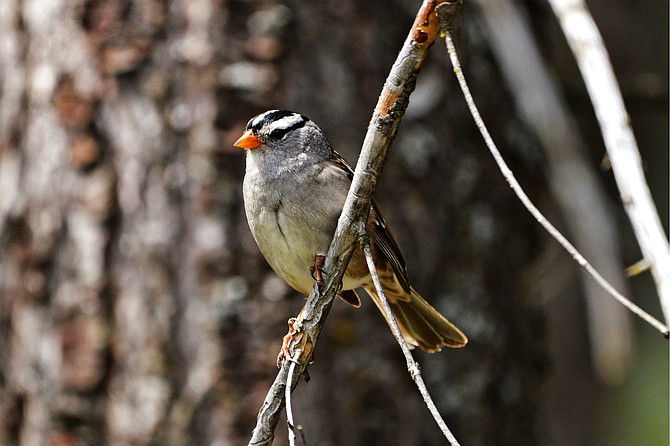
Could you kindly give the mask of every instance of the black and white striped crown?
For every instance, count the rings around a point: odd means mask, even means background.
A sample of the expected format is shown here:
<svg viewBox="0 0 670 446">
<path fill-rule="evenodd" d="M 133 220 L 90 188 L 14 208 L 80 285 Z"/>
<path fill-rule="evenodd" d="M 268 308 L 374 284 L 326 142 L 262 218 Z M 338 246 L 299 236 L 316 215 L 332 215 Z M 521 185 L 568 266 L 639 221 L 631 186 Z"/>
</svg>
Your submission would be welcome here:
<svg viewBox="0 0 670 446">
<path fill-rule="evenodd" d="M 301 114 L 286 110 L 270 110 L 258 115 L 250 120 L 247 124 L 246 129 L 254 131 L 254 133 L 261 133 L 275 139 L 280 139 L 291 131 L 302 127 L 311 120 Z"/>
</svg>

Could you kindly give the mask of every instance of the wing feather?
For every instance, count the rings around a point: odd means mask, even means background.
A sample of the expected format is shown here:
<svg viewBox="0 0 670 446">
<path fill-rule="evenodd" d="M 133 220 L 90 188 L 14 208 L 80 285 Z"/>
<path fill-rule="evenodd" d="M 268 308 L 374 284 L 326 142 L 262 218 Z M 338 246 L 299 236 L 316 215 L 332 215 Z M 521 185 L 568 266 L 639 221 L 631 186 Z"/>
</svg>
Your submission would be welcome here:
<svg viewBox="0 0 670 446">
<path fill-rule="evenodd" d="M 402 288 L 409 294 L 411 289 L 408 279 L 406 269 L 406 265 L 395 238 L 386 223 L 374 200 L 373 199 L 368 220 L 368 229 L 371 239 L 380 252 L 387 258 Z M 345 171 L 350 180 L 353 179 L 354 171 L 344 158 L 333 150 L 331 160 Z"/>
</svg>

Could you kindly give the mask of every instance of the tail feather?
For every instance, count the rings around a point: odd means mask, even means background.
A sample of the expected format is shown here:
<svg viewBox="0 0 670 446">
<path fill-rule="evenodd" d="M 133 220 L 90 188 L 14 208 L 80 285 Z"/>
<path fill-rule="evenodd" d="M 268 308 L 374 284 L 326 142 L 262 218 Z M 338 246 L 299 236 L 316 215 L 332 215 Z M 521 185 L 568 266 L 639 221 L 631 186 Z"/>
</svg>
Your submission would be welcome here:
<svg viewBox="0 0 670 446">
<path fill-rule="evenodd" d="M 417 346 L 426 351 L 430 352 L 439 351 L 443 347 L 459 348 L 465 346 L 467 342 L 466 336 L 418 294 L 415 290 L 411 287 L 411 298 L 407 299 L 407 295 L 395 297 L 391 295 L 387 296 L 393 314 L 406 341 L 412 346 Z M 380 300 L 372 286 L 366 286 L 365 289 L 380 310 L 385 315 Z"/>
</svg>

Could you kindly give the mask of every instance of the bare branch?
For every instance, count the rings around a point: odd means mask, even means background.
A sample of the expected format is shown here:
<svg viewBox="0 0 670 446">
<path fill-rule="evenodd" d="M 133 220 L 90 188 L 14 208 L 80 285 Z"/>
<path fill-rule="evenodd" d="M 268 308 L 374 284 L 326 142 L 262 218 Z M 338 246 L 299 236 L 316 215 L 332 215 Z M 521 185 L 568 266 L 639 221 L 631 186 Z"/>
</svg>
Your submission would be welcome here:
<svg viewBox="0 0 670 446">
<path fill-rule="evenodd" d="M 415 80 L 429 48 L 437 36 L 440 26 L 435 12 L 436 0 L 424 0 L 406 40 L 388 76 L 368 127 L 351 186 L 324 264 L 325 279 L 322 291 L 315 286 L 306 303 L 305 307 L 295 325 L 297 330 L 289 346 L 289 351 L 299 352 L 295 373 L 291 381 L 287 382 L 290 361 L 284 361 L 278 374 L 262 405 L 249 445 L 268 445 L 272 443 L 274 433 L 285 399 L 286 385 L 293 389 L 312 357 L 314 347 L 338 289 L 354 248 L 358 230 L 357 223 L 366 221 L 370 208 L 372 195 L 376 187 L 378 178 L 415 84 Z"/>
<path fill-rule="evenodd" d="M 295 446 L 296 442 L 296 438 L 295 431 L 297 428 L 295 425 L 293 417 L 291 399 L 291 391 L 290 387 L 286 387 L 285 393 L 286 407 L 288 430 L 289 446 Z M 297 363 L 296 359 L 299 353 L 296 353 L 295 357 L 287 358 L 285 359 L 290 362 L 287 380 L 288 382 L 292 382 L 295 369 Z"/>
<path fill-rule="evenodd" d="M 529 19 L 521 4 L 510 0 L 476 0 L 490 36 L 489 41 L 520 114 L 539 139 L 546 155 L 549 185 L 575 243 L 596 268 L 618 289 L 626 294 L 629 288 L 623 273 L 624 268 L 616 224 L 608 206 L 605 190 L 594 168 L 589 165 L 584 154 L 586 145 L 580 136 L 578 125 L 548 68 L 532 35 Z M 582 285 L 587 303 L 592 364 L 598 376 L 607 383 L 619 383 L 632 365 L 633 343 L 632 319 L 626 309 L 613 300 L 604 298 L 607 293 L 583 271 Z"/>
<path fill-rule="evenodd" d="M 407 344 L 402 334 L 388 302 L 376 270 L 370 247 L 370 240 L 365 230 L 365 226 L 361 223 L 359 231 L 359 241 L 366 258 L 366 262 L 372 278 L 376 291 L 392 330 L 393 334 L 401 348 L 406 360 L 408 370 L 412 378 L 416 384 L 432 416 L 449 442 L 451 446 L 459 446 L 458 442 L 446 424 L 430 395 L 421 374 L 421 370 L 419 364 L 415 361 Z"/>
<path fill-rule="evenodd" d="M 613 171 L 620 193 L 623 205 L 627 212 L 644 257 L 649 261 L 658 292 L 666 323 L 670 322 L 670 252 L 667 239 L 654 205 L 644 176 L 640 154 L 611 64 L 598 29 L 583 1 L 579 0 L 550 0 L 551 6 L 560 23 L 567 40 L 576 59 L 590 95 L 601 129 Z"/>
<path fill-rule="evenodd" d="M 598 272 L 564 236 L 550 223 L 531 201 L 523 190 L 497 148 L 478 110 L 465 79 L 451 35 L 450 26 L 450 17 L 452 13 L 446 8 L 438 8 L 438 14 L 442 23 L 442 33 L 445 39 L 448 52 L 460 86 L 472 116 L 490 151 L 505 178 L 517 196 L 526 208 L 554 239 L 556 239 L 563 248 L 570 253 L 577 263 L 595 279 L 605 290 L 631 311 L 661 332 L 664 336 L 668 337 L 668 328 L 662 323 L 647 313 L 620 293 L 605 279 Z"/>
</svg>

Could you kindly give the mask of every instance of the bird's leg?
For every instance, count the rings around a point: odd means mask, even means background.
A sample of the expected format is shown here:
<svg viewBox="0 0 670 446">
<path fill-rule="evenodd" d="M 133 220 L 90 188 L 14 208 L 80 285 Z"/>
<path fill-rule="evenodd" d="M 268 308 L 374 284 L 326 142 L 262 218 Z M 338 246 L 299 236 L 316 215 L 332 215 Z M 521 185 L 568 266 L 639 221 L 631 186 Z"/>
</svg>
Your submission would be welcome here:
<svg viewBox="0 0 670 446">
<path fill-rule="evenodd" d="M 285 335 L 282 342 L 282 346 L 277 358 L 277 366 L 279 367 L 286 358 L 291 358 L 291 351 L 297 344 L 301 350 L 307 350 L 308 338 L 301 333 L 301 317 L 305 308 L 304 305 L 297 317 L 288 319 L 289 329 L 287 335 Z M 323 266 L 325 262 L 325 255 L 317 254 L 313 265 L 309 268 L 313 279 L 315 280 L 318 286 L 323 286 Z"/>
<path fill-rule="evenodd" d="M 316 280 L 317 285 L 322 286 L 323 284 L 323 275 L 322 277 L 323 270 L 323 266 L 325 262 L 325 256 L 318 254 L 315 257 L 315 262 L 310 268 L 310 272 L 314 280 Z"/>
</svg>

